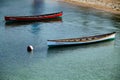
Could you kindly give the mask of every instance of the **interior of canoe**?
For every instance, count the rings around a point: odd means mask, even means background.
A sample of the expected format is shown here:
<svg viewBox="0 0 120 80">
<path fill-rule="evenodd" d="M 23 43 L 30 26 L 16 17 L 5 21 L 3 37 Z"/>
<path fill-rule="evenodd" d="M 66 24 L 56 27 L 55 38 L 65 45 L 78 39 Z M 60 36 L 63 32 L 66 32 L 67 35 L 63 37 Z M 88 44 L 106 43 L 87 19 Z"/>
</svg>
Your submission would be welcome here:
<svg viewBox="0 0 120 80">
<path fill-rule="evenodd" d="M 75 38 L 65 39 L 53 40 L 47 40 L 49 41 L 62 42 L 85 42 L 95 40 L 97 40 L 108 37 L 116 33 L 114 32 L 112 33 L 111 33 L 100 35 L 93 36 L 87 37 Z"/>
<path fill-rule="evenodd" d="M 49 16 L 53 15 L 62 14 L 62 11 L 57 13 L 44 14 L 39 15 L 27 16 L 5 16 L 8 17 L 12 17 L 17 18 L 15 17 L 19 18 L 22 18 L 27 17 L 27 18 L 40 17 Z"/>
</svg>

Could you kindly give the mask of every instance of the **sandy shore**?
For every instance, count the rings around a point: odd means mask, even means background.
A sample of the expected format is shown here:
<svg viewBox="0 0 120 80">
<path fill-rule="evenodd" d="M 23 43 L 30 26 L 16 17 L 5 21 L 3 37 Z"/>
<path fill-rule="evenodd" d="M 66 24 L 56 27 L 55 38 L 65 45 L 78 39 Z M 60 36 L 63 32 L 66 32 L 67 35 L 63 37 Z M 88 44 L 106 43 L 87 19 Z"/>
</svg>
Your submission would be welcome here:
<svg viewBox="0 0 120 80">
<path fill-rule="evenodd" d="M 81 6 L 94 8 L 97 9 L 102 10 L 116 14 L 120 14 L 120 10 L 114 10 L 114 8 L 104 7 L 106 6 L 101 6 L 96 4 L 92 4 L 85 2 L 76 1 L 70 0 L 62 0 L 62 2 L 66 2 L 77 5 Z"/>
</svg>

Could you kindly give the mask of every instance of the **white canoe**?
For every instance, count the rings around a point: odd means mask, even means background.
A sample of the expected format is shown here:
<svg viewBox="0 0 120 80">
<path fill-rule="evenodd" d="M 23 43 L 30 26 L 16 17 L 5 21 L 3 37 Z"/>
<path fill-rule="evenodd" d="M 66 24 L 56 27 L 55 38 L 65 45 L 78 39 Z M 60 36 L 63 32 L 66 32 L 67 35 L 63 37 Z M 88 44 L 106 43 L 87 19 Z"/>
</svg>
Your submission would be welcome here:
<svg viewBox="0 0 120 80">
<path fill-rule="evenodd" d="M 87 37 L 75 38 L 63 39 L 51 40 L 47 40 L 47 44 L 49 47 L 60 46 L 69 45 L 73 45 L 86 44 L 100 42 L 102 41 L 113 40 L 115 37 L 116 32 L 111 32 L 113 33 L 109 33 L 100 35 L 91 36 Z"/>
</svg>

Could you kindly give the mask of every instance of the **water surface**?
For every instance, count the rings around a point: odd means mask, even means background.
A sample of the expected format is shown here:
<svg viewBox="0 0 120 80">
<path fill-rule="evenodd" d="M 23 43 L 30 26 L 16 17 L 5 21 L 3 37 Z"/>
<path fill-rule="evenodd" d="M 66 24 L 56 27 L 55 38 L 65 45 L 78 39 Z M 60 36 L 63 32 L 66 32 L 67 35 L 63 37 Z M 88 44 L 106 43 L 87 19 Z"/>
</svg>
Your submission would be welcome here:
<svg viewBox="0 0 120 80">
<path fill-rule="evenodd" d="M 120 16 L 105 12 L 89 8 L 82 7 L 62 2 L 51 0 L 18 0 L 20 1 L 12 0 L 2 0 L 0 3 L 0 59 L 0 80 L 118 80 L 120 79 L 119 74 L 120 76 L 120 49 L 119 51 L 120 45 L 120 37 L 119 33 L 120 27 Z M 47 40 L 50 39 L 71 38 L 95 35 L 111 32 L 114 32 L 112 31 L 117 31 L 116 37 L 114 41 L 110 41 L 106 42 L 87 45 L 77 46 L 66 47 L 54 48 L 48 48 L 47 44 Z M 6 23 L 4 20 L 4 16 L 9 15 L 13 16 L 14 15 L 18 16 L 21 15 L 36 15 L 57 12 L 59 11 L 63 11 L 63 15 L 61 19 L 52 20 L 47 22 L 38 22 L 16 23 Z M 34 50 L 31 54 L 26 51 L 26 47 L 31 44 L 32 46 L 33 44 Z"/>
</svg>

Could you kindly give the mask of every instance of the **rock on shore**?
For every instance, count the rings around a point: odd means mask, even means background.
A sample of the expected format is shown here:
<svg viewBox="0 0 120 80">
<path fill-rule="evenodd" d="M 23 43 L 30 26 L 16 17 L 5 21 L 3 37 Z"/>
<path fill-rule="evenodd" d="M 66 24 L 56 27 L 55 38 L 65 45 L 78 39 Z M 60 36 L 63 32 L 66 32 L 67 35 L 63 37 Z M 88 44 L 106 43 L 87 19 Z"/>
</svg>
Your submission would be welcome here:
<svg viewBox="0 0 120 80">
<path fill-rule="evenodd" d="M 89 7 L 90 7 L 103 10 L 111 12 L 118 14 L 120 14 L 120 0 L 63 0 L 70 3 L 74 3 L 78 5 Z"/>
</svg>

